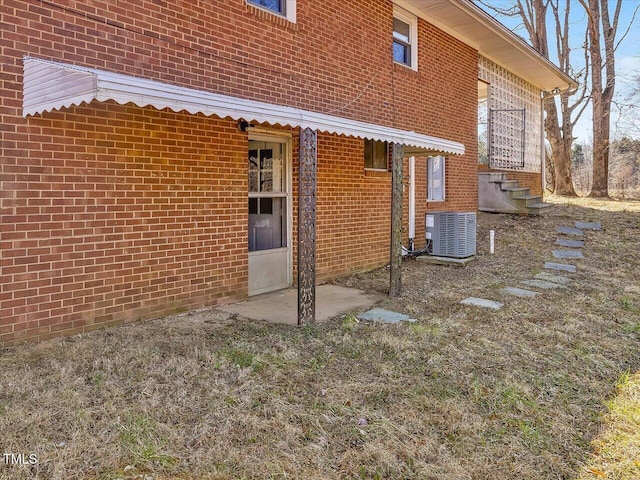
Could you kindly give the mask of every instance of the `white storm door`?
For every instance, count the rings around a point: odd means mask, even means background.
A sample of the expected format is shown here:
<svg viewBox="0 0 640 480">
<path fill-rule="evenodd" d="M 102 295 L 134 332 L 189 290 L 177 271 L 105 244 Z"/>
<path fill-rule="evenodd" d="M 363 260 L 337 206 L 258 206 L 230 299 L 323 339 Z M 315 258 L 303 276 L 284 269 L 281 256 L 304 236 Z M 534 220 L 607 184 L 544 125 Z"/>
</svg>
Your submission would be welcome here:
<svg viewBox="0 0 640 480">
<path fill-rule="evenodd" d="M 264 136 L 251 136 L 249 140 L 248 159 L 249 190 L 248 197 L 248 243 L 249 251 L 248 266 L 249 284 L 249 296 L 289 287 L 292 281 L 290 222 L 291 198 L 289 142 L 287 138 Z"/>
</svg>

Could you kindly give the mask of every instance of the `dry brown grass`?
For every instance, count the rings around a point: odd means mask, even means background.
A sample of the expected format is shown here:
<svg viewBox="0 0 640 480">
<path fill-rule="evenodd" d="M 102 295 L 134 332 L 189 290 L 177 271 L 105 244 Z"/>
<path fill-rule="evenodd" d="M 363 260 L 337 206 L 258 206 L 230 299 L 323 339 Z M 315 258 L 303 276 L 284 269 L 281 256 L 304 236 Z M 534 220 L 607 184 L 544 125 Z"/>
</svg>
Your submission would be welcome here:
<svg viewBox="0 0 640 480">
<path fill-rule="evenodd" d="M 403 263 L 404 295 L 398 299 L 386 299 L 382 305 L 418 318 L 416 324 L 374 325 L 357 322 L 351 314 L 322 325 L 297 328 L 246 321 L 210 309 L 65 339 L 0 351 L 0 453 L 37 454 L 37 465 L 9 466 L 0 462 L 0 478 L 308 479 L 574 479 L 599 478 L 588 469 L 612 418 L 606 407 L 614 404 L 624 372 L 640 372 L 640 203 L 571 200 L 543 218 L 480 214 L 477 260 L 465 268 L 429 266 L 416 260 Z M 532 277 L 550 259 L 557 225 L 570 225 L 576 220 L 603 222 L 604 232 L 587 232 L 585 254 L 569 290 L 545 292 L 534 300 L 502 297 L 498 288 Z M 383 293 L 389 284 L 387 269 L 342 279 L 339 283 Z M 470 295 L 505 301 L 505 307 L 497 312 L 459 305 L 460 300 Z M 488 255 L 488 229 L 496 229 L 496 255 Z"/>
</svg>

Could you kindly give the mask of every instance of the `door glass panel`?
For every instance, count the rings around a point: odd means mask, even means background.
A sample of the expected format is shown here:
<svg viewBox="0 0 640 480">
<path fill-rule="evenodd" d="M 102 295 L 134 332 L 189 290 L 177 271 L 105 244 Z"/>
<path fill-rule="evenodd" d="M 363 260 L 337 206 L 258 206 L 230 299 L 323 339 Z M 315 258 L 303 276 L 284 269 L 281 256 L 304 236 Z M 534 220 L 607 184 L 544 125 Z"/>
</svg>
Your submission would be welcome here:
<svg viewBox="0 0 640 480">
<path fill-rule="evenodd" d="M 287 203 L 285 168 L 285 143 L 250 140 L 248 156 L 248 180 L 250 197 L 248 201 L 249 225 L 249 242 L 249 252 L 287 247 Z"/>
<path fill-rule="evenodd" d="M 249 199 L 249 252 L 287 247 L 286 198 L 281 198 L 271 198 Z"/>
<path fill-rule="evenodd" d="M 249 192 L 259 192 L 258 174 L 259 176 L 258 159 L 258 149 L 249 149 Z"/>
<path fill-rule="evenodd" d="M 258 200 L 260 199 L 254 198 L 249 198 L 249 213 L 250 215 L 254 214 L 258 214 Z"/>
<path fill-rule="evenodd" d="M 265 142 L 259 141 L 249 141 L 249 192 L 285 192 L 284 158 L 285 150 L 284 152 L 285 145 L 280 143 Z"/>
</svg>

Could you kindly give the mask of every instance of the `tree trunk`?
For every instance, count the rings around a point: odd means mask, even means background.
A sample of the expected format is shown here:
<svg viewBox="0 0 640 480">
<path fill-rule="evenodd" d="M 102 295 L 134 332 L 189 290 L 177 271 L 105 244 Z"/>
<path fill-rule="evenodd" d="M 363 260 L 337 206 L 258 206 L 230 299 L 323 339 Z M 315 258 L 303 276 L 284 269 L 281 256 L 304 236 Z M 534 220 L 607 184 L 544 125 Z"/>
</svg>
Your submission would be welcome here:
<svg viewBox="0 0 640 480">
<path fill-rule="evenodd" d="M 543 104 L 546 115 L 544 123 L 544 129 L 547 140 L 551 147 L 554 171 L 554 185 L 553 192 L 559 195 L 570 196 L 577 196 L 572 181 L 571 161 L 573 136 L 572 132 L 573 126 L 568 109 L 568 94 L 564 94 L 561 98 L 562 118 L 560 118 L 555 98 L 551 97 L 546 99 Z M 545 57 L 549 58 L 548 36 L 546 24 L 548 3 L 543 0 L 529 0 L 524 6 L 520 3 L 520 14 L 523 19 L 534 49 Z M 568 33 L 565 29 L 565 35 L 558 34 L 558 53 L 561 67 L 566 71 L 569 63 Z M 559 17 L 555 14 L 557 34 L 562 30 Z M 563 27 L 568 30 L 568 23 Z"/>
<path fill-rule="evenodd" d="M 610 20 L 608 0 L 589 0 L 588 6 L 584 0 L 580 0 L 588 15 L 588 39 L 592 73 L 592 90 L 591 96 L 593 112 L 592 122 L 593 132 L 593 182 L 590 197 L 608 197 L 608 181 L 610 134 L 610 115 L 615 85 L 615 41 L 621 4 L 621 0 L 617 0 L 613 20 Z M 602 53 L 602 42 L 604 46 L 604 65 Z M 602 37 L 600 29 L 602 25 Z M 603 82 L 603 72 L 605 77 Z"/>
<path fill-rule="evenodd" d="M 605 119 L 603 107 L 602 66 L 602 54 L 600 48 L 600 0 L 589 0 L 589 19 L 588 30 L 589 48 L 592 70 L 592 87 L 591 91 L 592 111 L 593 146 L 593 182 L 590 196 L 595 197 L 607 196 L 608 188 L 608 174 L 605 162 L 607 147 L 604 140 L 605 124 L 609 123 L 608 114 Z"/>
<path fill-rule="evenodd" d="M 544 125 L 547 138 L 551 147 L 553 162 L 555 183 L 553 191 L 555 194 L 567 196 L 577 196 L 572 181 L 571 163 L 572 139 L 568 139 L 562 136 L 555 99 L 553 97 L 546 100 L 544 103 L 546 114 Z"/>
</svg>

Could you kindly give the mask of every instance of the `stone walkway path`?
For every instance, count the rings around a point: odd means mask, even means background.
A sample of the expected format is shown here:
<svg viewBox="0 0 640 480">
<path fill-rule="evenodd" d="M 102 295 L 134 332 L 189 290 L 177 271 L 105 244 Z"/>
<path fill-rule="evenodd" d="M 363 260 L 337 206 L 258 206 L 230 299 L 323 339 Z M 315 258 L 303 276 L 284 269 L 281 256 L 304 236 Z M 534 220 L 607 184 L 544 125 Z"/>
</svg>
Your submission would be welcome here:
<svg viewBox="0 0 640 480">
<path fill-rule="evenodd" d="M 575 238 L 584 238 L 584 230 L 600 231 L 603 227 L 598 223 L 577 221 L 573 227 L 565 226 L 558 226 L 556 231 L 558 235 L 555 244 L 566 249 L 552 250 L 552 255 L 555 261 L 544 262 L 544 272 L 537 274 L 533 278 L 520 281 L 518 286 L 508 286 L 498 290 L 505 295 L 523 298 L 533 298 L 544 291 L 560 289 L 565 289 L 572 279 L 565 275 L 577 272 L 577 265 L 560 261 L 564 260 L 574 262 L 585 258 L 583 251 L 585 240 L 579 240 Z M 497 310 L 503 307 L 502 303 L 489 299 L 469 297 L 459 303 Z"/>
</svg>

